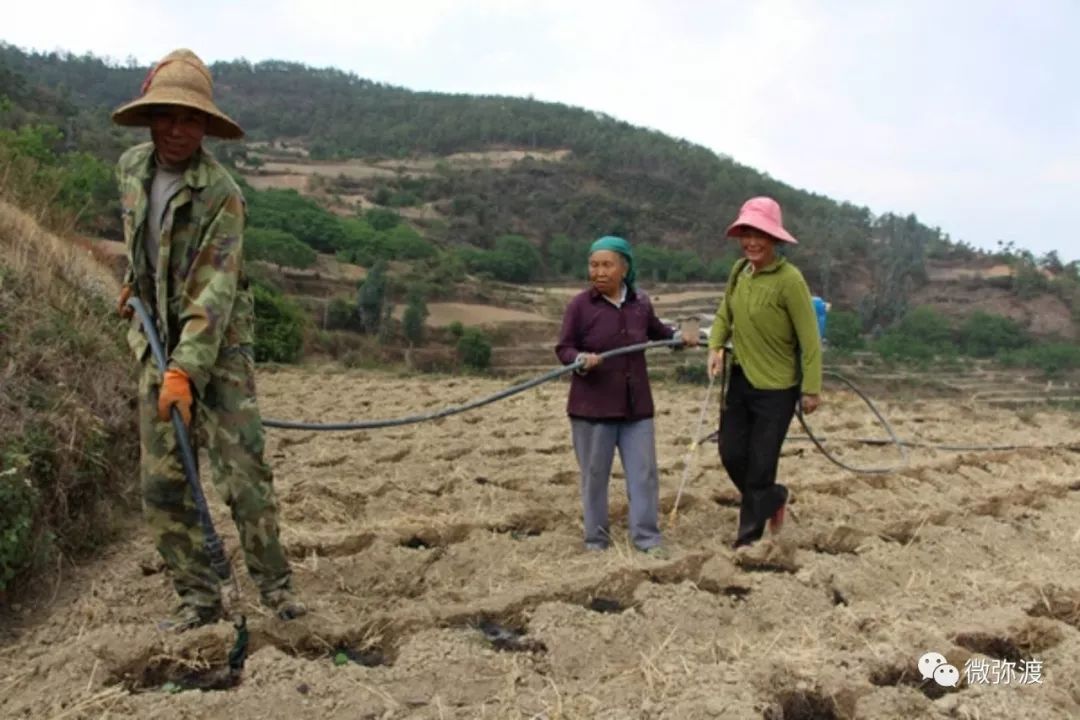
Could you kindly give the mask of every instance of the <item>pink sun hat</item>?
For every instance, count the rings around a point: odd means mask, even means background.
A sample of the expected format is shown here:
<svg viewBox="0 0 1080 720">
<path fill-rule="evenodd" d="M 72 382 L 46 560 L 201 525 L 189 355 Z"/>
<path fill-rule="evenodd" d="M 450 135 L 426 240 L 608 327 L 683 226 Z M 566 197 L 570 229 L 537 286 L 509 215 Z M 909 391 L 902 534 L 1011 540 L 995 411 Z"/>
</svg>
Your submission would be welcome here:
<svg viewBox="0 0 1080 720">
<path fill-rule="evenodd" d="M 741 227 L 749 227 L 764 233 L 779 241 L 794 244 L 799 242 L 783 227 L 781 209 L 779 205 L 774 199 L 764 196 L 760 196 L 749 199 L 742 205 L 738 217 L 728 228 L 726 234 L 729 237 L 737 235 L 736 230 Z"/>
</svg>

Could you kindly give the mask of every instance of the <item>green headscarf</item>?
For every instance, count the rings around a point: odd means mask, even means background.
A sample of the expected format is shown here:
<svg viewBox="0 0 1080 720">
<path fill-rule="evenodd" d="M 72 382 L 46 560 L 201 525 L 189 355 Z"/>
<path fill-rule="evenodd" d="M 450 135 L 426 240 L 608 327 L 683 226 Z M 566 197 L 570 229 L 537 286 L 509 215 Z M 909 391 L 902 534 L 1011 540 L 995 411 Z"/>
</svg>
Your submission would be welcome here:
<svg viewBox="0 0 1080 720">
<path fill-rule="evenodd" d="M 631 246 L 625 239 L 614 236 L 604 236 L 595 241 L 591 246 L 589 251 L 589 255 L 597 251 L 604 250 L 617 252 L 627 259 L 628 269 L 624 281 L 629 289 L 633 290 L 636 277 L 635 263 Z"/>
</svg>

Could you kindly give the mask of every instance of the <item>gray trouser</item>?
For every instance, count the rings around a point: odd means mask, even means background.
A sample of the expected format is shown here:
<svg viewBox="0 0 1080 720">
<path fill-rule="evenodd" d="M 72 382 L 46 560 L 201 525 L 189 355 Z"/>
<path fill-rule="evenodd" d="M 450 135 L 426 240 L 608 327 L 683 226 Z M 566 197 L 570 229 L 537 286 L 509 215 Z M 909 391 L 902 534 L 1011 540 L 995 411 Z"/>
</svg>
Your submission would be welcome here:
<svg viewBox="0 0 1080 720">
<path fill-rule="evenodd" d="M 594 421 L 571 418 L 573 444 L 581 471 L 581 492 L 583 506 L 586 544 L 593 547 L 607 547 L 610 537 L 608 510 L 608 486 L 616 446 L 625 472 L 629 507 L 629 528 L 632 541 L 636 547 L 643 550 L 660 544 L 661 537 L 657 522 L 659 487 L 653 419 L 633 421 Z"/>
</svg>

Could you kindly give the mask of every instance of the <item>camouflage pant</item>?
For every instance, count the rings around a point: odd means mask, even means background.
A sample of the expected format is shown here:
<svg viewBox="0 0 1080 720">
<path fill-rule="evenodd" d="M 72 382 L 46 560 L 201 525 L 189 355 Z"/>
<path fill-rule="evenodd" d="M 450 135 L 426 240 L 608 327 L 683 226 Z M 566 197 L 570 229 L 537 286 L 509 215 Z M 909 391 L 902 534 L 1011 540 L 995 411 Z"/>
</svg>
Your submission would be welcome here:
<svg viewBox="0 0 1080 720">
<path fill-rule="evenodd" d="M 254 361 L 248 349 L 223 353 L 213 370 L 203 397 L 197 398 L 191 434 L 193 445 L 207 444 L 214 486 L 227 504 L 238 528 L 247 566 L 264 598 L 290 586 L 290 570 L 280 544 L 276 502 L 272 482 L 272 472 L 264 460 L 264 437 L 255 394 Z M 143 366 L 139 390 L 141 469 L 144 514 L 155 539 L 156 545 L 171 573 L 175 587 L 183 603 L 201 607 L 217 606 L 220 602 L 218 577 L 211 569 L 197 510 L 180 462 L 173 425 L 157 420 L 157 401 L 162 375 L 149 359 Z"/>
</svg>

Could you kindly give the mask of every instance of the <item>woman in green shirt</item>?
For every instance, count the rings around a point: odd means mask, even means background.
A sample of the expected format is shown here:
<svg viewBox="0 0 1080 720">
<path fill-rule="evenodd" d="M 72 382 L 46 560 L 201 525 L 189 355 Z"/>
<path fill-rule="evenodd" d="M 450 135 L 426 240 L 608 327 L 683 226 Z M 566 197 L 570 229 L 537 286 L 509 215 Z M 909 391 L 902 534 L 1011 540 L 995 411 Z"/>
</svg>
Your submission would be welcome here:
<svg viewBox="0 0 1080 720">
<path fill-rule="evenodd" d="M 745 202 L 726 234 L 739 240 L 745 257 L 734 266 L 709 337 L 709 375 L 714 378 L 724 363 L 725 344 L 732 340 L 732 371 L 719 433 L 720 453 L 723 465 L 742 496 L 735 548 L 751 544 L 762 538 L 767 523 L 775 533 L 782 526 L 788 490 L 776 482 L 780 450 L 798 402 L 805 413 L 811 413 L 819 406 L 822 380 L 821 344 L 809 289 L 799 269 L 777 253 L 777 243 L 797 244 L 797 240 L 783 228 L 780 205 L 769 197 L 756 197 Z"/>
</svg>

